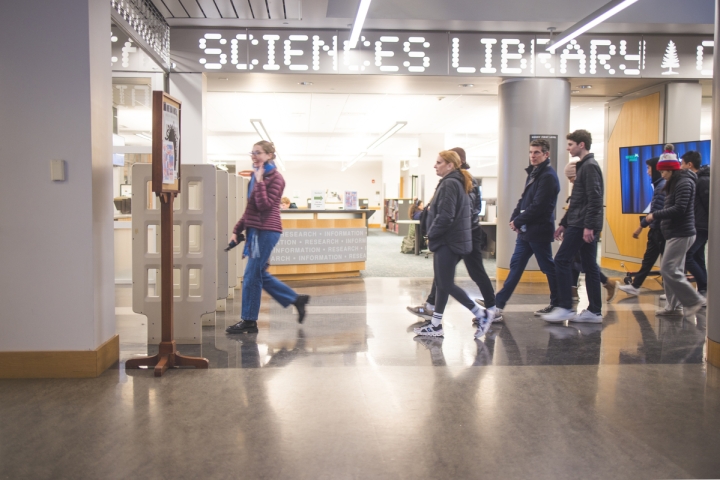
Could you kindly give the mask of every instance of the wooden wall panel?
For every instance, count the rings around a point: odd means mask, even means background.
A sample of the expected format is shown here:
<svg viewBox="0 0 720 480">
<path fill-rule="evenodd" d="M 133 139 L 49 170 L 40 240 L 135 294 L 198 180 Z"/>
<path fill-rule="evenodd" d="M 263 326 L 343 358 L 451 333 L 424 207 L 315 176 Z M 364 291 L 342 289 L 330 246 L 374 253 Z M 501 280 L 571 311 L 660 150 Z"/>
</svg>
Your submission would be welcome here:
<svg viewBox="0 0 720 480">
<path fill-rule="evenodd" d="M 608 224 L 617 245 L 620 255 L 641 259 L 644 254 L 647 241 L 647 229 L 645 229 L 639 239 L 633 239 L 632 234 L 639 225 L 639 214 L 622 214 L 619 148 L 628 146 L 652 144 L 660 143 L 659 133 L 660 119 L 660 93 L 655 93 L 650 95 L 626 102 L 623 106 L 608 142 L 606 169 L 606 212 Z"/>
</svg>

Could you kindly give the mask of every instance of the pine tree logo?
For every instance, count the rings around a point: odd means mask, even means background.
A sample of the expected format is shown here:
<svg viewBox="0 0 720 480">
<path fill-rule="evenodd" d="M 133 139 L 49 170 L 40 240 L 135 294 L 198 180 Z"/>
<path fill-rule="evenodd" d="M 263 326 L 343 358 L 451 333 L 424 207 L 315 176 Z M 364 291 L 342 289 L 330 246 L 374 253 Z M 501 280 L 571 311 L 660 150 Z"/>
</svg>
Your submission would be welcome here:
<svg viewBox="0 0 720 480">
<path fill-rule="evenodd" d="M 679 68 L 679 59 L 677 53 L 677 49 L 675 43 L 671 40 L 670 40 L 663 58 L 663 62 L 660 68 L 666 68 L 669 70 L 661 73 L 664 75 L 675 75 L 679 73 L 671 70 L 674 68 Z"/>
</svg>

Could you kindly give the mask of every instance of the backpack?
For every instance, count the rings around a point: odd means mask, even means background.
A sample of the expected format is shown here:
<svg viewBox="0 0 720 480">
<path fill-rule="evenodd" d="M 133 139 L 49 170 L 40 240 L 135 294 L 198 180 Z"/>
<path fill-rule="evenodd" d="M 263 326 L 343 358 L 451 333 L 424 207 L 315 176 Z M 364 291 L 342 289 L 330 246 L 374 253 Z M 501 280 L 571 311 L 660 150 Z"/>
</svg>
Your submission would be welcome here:
<svg viewBox="0 0 720 480">
<path fill-rule="evenodd" d="M 411 224 L 409 230 L 408 235 L 403 238 L 401 245 L 401 253 L 406 254 L 414 253 L 415 243 L 415 236 L 417 233 L 414 227 L 417 225 Z"/>
</svg>

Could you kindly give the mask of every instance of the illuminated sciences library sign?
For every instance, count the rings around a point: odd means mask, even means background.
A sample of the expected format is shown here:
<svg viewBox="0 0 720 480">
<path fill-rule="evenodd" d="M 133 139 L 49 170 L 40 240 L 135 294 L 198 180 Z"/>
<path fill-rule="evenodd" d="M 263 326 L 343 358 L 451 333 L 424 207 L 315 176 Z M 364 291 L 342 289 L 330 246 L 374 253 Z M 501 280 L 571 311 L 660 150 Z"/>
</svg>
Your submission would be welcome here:
<svg viewBox="0 0 720 480">
<path fill-rule="evenodd" d="M 531 34 L 509 34 L 397 31 L 365 31 L 355 49 L 348 48 L 350 31 L 322 30 L 285 30 L 172 28 L 171 59 L 178 72 L 242 72 L 401 75 L 435 75 L 513 77 L 621 77 L 683 79 L 711 78 L 714 49 L 713 36 L 677 35 L 584 35 L 559 48 L 553 53 L 545 51 L 551 40 Z"/>
</svg>

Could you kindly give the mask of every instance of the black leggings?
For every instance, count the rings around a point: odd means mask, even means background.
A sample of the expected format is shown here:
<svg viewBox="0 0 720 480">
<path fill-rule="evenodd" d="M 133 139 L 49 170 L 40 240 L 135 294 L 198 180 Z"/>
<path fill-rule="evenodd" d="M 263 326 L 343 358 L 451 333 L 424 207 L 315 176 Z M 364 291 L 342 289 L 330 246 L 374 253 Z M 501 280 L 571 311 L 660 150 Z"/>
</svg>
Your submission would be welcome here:
<svg viewBox="0 0 720 480">
<path fill-rule="evenodd" d="M 462 257 L 470 277 L 477 285 L 483 297 L 486 308 L 491 308 L 495 306 L 495 292 L 491 281 L 485 270 L 481 253 L 482 249 L 482 238 L 478 235 L 473 234 L 473 250 L 467 255 L 458 258 L 457 264 Z M 429 305 L 436 305 L 436 293 L 437 289 L 435 280 L 434 278 L 430 294 L 426 300 Z"/>
<path fill-rule="evenodd" d="M 475 305 L 463 290 L 454 283 L 455 271 L 457 264 L 462 257 L 455 253 L 447 246 L 443 245 L 436 250 L 433 255 L 434 277 L 434 281 L 437 287 L 436 291 L 435 312 L 442 314 L 448 301 L 450 295 L 471 311 Z"/>
</svg>

